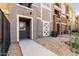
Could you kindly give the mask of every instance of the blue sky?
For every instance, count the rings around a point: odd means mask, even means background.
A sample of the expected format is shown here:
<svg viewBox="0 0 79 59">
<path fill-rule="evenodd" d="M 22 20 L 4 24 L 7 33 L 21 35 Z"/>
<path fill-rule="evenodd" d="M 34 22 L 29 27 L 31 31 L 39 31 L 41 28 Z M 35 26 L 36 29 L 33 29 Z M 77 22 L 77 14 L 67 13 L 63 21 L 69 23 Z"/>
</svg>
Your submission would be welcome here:
<svg viewBox="0 0 79 59">
<path fill-rule="evenodd" d="M 77 15 L 78 14 L 79 16 L 79 3 L 73 3 L 71 4 L 73 8 Z"/>
</svg>

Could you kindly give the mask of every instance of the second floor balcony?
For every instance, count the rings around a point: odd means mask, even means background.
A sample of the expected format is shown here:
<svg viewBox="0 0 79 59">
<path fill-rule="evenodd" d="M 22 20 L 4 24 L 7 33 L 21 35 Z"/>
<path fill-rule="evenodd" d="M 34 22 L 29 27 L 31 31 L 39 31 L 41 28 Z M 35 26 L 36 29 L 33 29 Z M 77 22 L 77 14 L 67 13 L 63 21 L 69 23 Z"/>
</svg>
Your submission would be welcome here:
<svg viewBox="0 0 79 59">
<path fill-rule="evenodd" d="M 57 18 L 60 18 L 60 11 L 54 10 L 54 14 L 55 14 Z"/>
</svg>

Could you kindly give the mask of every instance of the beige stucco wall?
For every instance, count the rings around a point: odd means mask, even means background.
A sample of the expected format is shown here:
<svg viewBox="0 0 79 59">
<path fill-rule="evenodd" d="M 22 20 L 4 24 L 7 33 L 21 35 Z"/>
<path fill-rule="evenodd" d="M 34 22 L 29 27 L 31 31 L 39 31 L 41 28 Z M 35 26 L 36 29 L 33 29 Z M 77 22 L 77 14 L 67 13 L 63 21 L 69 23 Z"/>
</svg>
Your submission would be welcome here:
<svg viewBox="0 0 79 59">
<path fill-rule="evenodd" d="M 50 11 L 42 7 L 42 19 L 46 21 L 50 21 Z"/>
<path fill-rule="evenodd" d="M 51 19 L 50 28 L 52 32 L 53 30 L 53 21 L 54 9 L 54 3 L 51 3 Z"/>
<path fill-rule="evenodd" d="M 30 12 L 32 12 L 32 10 L 30 10 L 23 8 L 19 6 L 17 6 L 17 3 L 10 3 L 9 5 L 10 17 L 10 22 L 11 34 L 11 42 L 17 42 L 17 15 L 21 15 L 28 16 L 32 17 L 32 15 L 30 15 Z M 18 31 L 19 31 L 19 30 L 18 29 Z"/>
<path fill-rule="evenodd" d="M 33 15 L 33 19 L 34 25 L 33 23 L 34 30 L 33 31 L 34 35 L 34 39 L 35 39 L 42 36 L 42 31 L 43 29 L 41 19 L 41 4 L 37 3 L 34 3 L 34 5 L 32 5 L 33 13 L 32 17 Z M 35 5 L 37 6 L 34 6 Z"/>
<path fill-rule="evenodd" d="M 41 7 L 40 9 L 41 5 L 39 3 L 34 5 L 38 5 L 40 7 L 37 7 L 33 5 L 32 6 L 32 10 L 28 9 L 29 8 L 26 9 L 22 7 L 18 6 L 17 7 L 17 3 L 10 3 L 9 9 L 10 11 L 10 16 L 11 30 L 11 41 L 13 42 L 17 42 L 17 15 L 22 15 L 26 16 L 33 17 L 33 38 L 35 39 L 39 37 L 42 37 L 43 33 L 42 35 L 43 28 L 41 20 Z M 32 14 L 30 16 L 30 11 Z M 38 20 L 38 18 L 39 18 L 39 19 Z M 19 30 L 18 29 L 18 31 L 19 31 Z"/>
</svg>

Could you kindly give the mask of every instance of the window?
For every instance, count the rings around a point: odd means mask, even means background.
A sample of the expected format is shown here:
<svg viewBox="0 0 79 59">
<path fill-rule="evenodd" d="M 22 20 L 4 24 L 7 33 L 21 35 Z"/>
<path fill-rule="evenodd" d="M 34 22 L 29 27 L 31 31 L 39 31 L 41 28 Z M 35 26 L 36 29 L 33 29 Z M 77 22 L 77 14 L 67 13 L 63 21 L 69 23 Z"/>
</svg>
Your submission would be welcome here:
<svg viewBox="0 0 79 59">
<path fill-rule="evenodd" d="M 25 31 L 26 29 L 26 23 L 24 22 L 20 22 L 19 27 L 20 30 Z"/>
<path fill-rule="evenodd" d="M 67 19 L 69 19 L 69 16 L 66 16 Z"/>
<path fill-rule="evenodd" d="M 20 5 L 25 6 L 31 8 L 32 3 L 19 3 Z"/>
<path fill-rule="evenodd" d="M 55 13 L 58 18 L 60 18 L 60 16 L 59 11 L 55 10 L 54 11 Z"/>
</svg>

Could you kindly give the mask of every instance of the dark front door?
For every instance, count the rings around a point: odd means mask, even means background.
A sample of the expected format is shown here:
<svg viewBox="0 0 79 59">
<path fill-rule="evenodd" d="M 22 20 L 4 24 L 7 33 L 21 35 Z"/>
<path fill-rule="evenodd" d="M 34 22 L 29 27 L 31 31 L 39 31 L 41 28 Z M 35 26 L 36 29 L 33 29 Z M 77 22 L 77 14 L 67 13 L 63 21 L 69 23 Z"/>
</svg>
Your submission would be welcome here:
<svg viewBox="0 0 79 59">
<path fill-rule="evenodd" d="M 57 34 L 60 34 L 60 24 L 57 24 Z"/>
<path fill-rule="evenodd" d="M 21 18 L 19 22 L 19 38 L 22 39 L 29 39 L 30 37 L 30 19 L 25 19 Z"/>
</svg>

